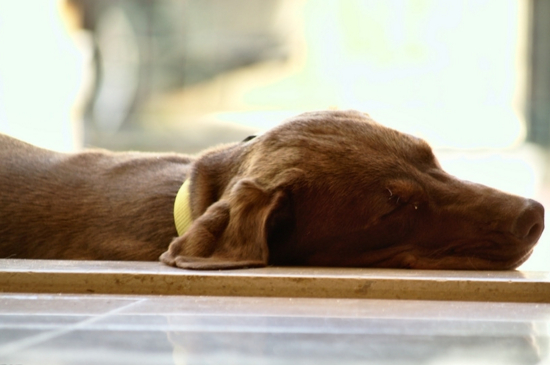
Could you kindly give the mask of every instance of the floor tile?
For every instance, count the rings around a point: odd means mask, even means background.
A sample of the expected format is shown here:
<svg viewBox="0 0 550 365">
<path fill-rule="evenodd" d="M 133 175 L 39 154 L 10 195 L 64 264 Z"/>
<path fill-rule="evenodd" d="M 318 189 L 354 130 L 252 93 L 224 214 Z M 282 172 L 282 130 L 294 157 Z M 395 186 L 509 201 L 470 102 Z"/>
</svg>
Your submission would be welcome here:
<svg viewBox="0 0 550 365">
<path fill-rule="evenodd" d="M 341 334 L 336 335 L 323 333 L 216 332 L 184 331 L 166 332 L 146 331 L 99 331 L 79 330 L 6 357 L 3 361 L 30 364 L 58 363 L 81 364 L 274 364 L 352 364 L 367 363 L 390 364 L 485 364 L 489 363 L 508 364 L 537 364 L 541 362 L 540 341 L 547 341 L 549 337 L 503 336 L 459 336 L 369 334 Z"/>
<path fill-rule="evenodd" d="M 105 313 L 137 301 L 136 297 L 112 296 L 69 295 L 25 294 L 14 294 L 2 293 L 0 296 L 0 314 L 6 313 L 15 314 L 31 313 L 52 314 L 84 314 L 93 315 Z"/>
<path fill-rule="evenodd" d="M 522 303 L 443 301 L 358 299 L 287 298 L 231 297 L 196 296 L 149 296 L 147 300 L 125 308 L 120 313 L 143 314 L 212 314 L 249 315 L 314 316 L 346 317 L 401 318 L 461 319 L 470 320 L 481 319 L 496 320 L 501 319 L 506 321 L 513 320 L 529 321 L 534 320 L 545 320 L 550 318 L 550 304 Z"/>
<path fill-rule="evenodd" d="M 66 364 L 93 364 L 173 364 L 172 346 L 168 340 L 167 333 L 146 330 L 138 331 L 95 330 L 85 330 L 79 329 L 54 338 L 21 351 L 6 356 L 6 361 L 21 364 L 55 364 L 59 363 Z"/>
<path fill-rule="evenodd" d="M 15 342 L 18 342 L 26 338 L 32 337 L 33 335 L 42 334 L 48 330 L 43 330 L 24 328 L 20 328 L 14 327 L 8 328 L 4 324 L 0 329 L 0 348 L 4 347 L 4 345 Z M 4 360 L 0 352 L 0 361 Z"/>
<path fill-rule="evenodd" d="M 408 301 L 403 300 L 244 298 L 227 297 L 153 296 L 130 297 L 122 296 L 37 296 L 32 304 L 4 308 L 0 318 L 0 364 L 206 364 L 477 364 L 548 364 L 550 306 L 545 304 Z M 56 302 L 64 303 L 47 314 L 42 306 Z M 25 299 L 0 295 L 4 303 Z M 78 300 L 80 306 L 66 304 Z"/>
</svg>

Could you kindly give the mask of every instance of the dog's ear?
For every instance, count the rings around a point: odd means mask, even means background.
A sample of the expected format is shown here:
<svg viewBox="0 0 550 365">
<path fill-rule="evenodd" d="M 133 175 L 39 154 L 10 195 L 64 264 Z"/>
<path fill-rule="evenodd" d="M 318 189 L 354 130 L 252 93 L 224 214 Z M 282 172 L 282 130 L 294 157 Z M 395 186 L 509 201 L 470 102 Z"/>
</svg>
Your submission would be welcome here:
<svg viewBox="0 0 550 365">
<path fill-rule="evenodd" d="M 277 227 L 276 220 L 283 216 L 288 221 L 288 214 L 281 214 L 281 210 L 288 211 L 288 199 L 286 186 L 290 180 L 286 177 L 283 182 L 267 189 L 250 179 L 241 179 L 232 188 L 228 195 L 210 206 L 200 217 L 195 220 L 187 232 L 183 235 L 174 239 L 166 252 L 161 255 L 160 260 L 169 265 L 187 269 L 229 269 L 259 267 L 266 266 L 268 261 L 268 252 L 267 239 L 270 233 L 268 230 Z M 292 175 L 287 173 L 285 177 Z"/>
</svg>

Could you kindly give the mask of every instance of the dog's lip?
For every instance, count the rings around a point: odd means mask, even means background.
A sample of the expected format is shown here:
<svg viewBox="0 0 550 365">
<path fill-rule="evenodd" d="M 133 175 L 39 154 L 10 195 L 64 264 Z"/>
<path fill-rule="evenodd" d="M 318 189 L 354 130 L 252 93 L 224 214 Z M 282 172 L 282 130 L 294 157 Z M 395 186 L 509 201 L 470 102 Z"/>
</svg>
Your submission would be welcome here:
<svg viewBox="0 0 550 365">
<path fill-rule="evenodd" d="M 508 255 L 507 257 L 491 255 L 487 253 L 479 254 L 460 254 L 448 255 L 437 257 L 418 257 L 413 266 L 407 266 L 416 269 L 430 269 L 453 270 L 509 270 L 517 268 L 529 258 L 533 252 L 533 247 L 525 250 L 515 252 L 513 256 Z"/>
<path fill-rule="evenodd" d="M 503 235 L 499 233 L 479 240 L 462 239 L 451 243 L 447 242 L 447 248 L 440 250 L 435 256 L 440 258 L 447 256 L 464 256 L 477 257 L 482 259 L 506 261 L 518 257 L 522 257 L 532 251 L 539 241 L 526 242 L 516 238 L 511 235 Z M 429 255 L 429 250 L 426 251 Z"/>
<path fill-rule="evenodd" d="M 526 261 L 530 257 L 533 252 L 533 248 L 514 253 L 513 257 L 504 258 L 502 257 L 489 257 L 491 258 L 483 257 L 478 258 L 485 262 L 489 270 L 509 270 L 514 269 L 518 267 Z"/>
<path fill-rule="evenodd" d="M 435 269 L 504 270 L 515 269 L 526 261 L 533 253 L 536 242 L 527 245 L 519 240 L 498 235 L 493 237 L 482 240 L 462 240 L 451 243 L 447 242 L 446 248 L 438 250 L 434 250 L 433 246 L 425 246 L 421 249 L 413 253 L 415 260 L 405 259 L 406 255 L 403 255 L 400 263 L 402 267 L 418 269 Z"/>
</svg>

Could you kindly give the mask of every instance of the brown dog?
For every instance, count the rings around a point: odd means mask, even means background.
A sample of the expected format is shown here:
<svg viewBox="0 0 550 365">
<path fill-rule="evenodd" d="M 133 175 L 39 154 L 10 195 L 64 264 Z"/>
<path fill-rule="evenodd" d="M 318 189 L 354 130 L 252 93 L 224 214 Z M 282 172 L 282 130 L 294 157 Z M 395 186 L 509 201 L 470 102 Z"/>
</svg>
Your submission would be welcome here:
<svg viewBox="0 0 550 365">
<path fill-rule="evenodd" d="M 544 210 L 540 203 L 453 178 L 442 170 L 428 145 L 424 141 L 379 125 L 364 114 L 354 111 L 325 111 L 302 114 L 256 138 L 210 150 L 196 158 L 174 154 L 118 153 L 91 151 L 75 154 L 63 154 L 40 149 L 0 134 L 0 257 L 25 258 L 121 260 L 156 260 L 160 254 L 164 263 L 182 268 L 205 269 L 255 267 L 268 265 L 303 265 L 437 269 L 512 269 L 525 261 L 542 233 Z M 175 196 L 185 179 L 189 179 L 189 207 L 193 221 L 184 234 L 176 238 L 173 210 Z"/>
</svg>

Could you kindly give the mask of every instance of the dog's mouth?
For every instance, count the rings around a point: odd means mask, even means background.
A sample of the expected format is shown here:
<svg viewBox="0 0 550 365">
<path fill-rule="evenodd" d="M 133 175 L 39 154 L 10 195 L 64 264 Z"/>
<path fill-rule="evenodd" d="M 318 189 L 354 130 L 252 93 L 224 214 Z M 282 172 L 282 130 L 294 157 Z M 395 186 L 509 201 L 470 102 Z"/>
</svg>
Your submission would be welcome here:
<svg viewBox="0 0 550 365">
<path fill-rule="evenodd" d="M 366 251 L 360 254 L 351 255 L 347 254 L 333 255 L 320 254 L 312 256 L 307 263 L 310 265 L 321 266 L 374 267 L 381 268 L 402 268 L 424 270 L 512 270 L 524 263 L 532 254 L 535 244 L 527 245 L 499 237 L 494 240 L 488 239 L 480 241 L 459 240 L 452 243 L 441 244 L 439 248 L 435 248 L 434 245 L 404 244 L 389 245 L 389 247 Z M 340 261 L 336 262 L 334 257 L 338 257 Z"/>
<path fill-rule="evenodd" d="M 435 255 L 429 255 L 422 257 L 415 257 L 415 260 L 407 259 L 404 266 L 414 269 L 458 270 L 508 270 L 515 269 L 525 262 L 531 255 L 533 251 L 533 247 L 514 250 L 492 250 L 484 249 L 456 251 L 452 250 Z"/>
</svg>

